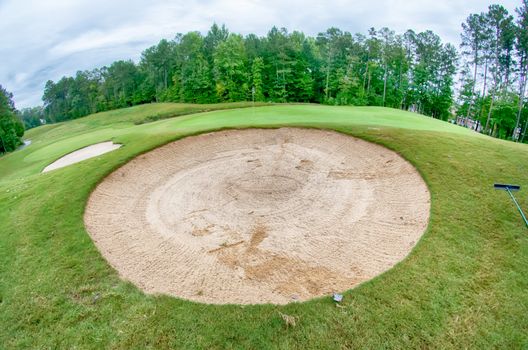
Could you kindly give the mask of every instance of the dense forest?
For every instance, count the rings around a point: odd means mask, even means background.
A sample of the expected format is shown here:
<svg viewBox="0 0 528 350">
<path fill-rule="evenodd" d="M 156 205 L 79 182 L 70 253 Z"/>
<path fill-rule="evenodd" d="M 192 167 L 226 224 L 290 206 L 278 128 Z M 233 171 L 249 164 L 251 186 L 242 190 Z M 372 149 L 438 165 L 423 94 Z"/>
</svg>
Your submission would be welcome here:
<svg viewBox="0 0 528 350">
<path fill-rule="evenodd" d="M 0 154 L 15 150 L 17 146 L 21 144 L 21 138 L 24 133 L 24 127 L 21 121 L 17 116 L 17 113 L 13 99 L 13 95 L 6 90 L 0 85 Z"/>
<path fill-rule="evenodd" d="M 499 137 L 523 141 L 525 137 L 528 124 L 528 114 L 525 101 L 526 83 L 528 64 L 528 0 L 523 0 L 521 7 L 516 10 L 518 16 L 517 20 L 503 7 L 499 5 L 490 6 L 487 13 L 471 14 L 462 25 L 462 55 L 464 59 L 461 65 L 461 86 L 458 101 L 457 115 L 467 120 L 471 118 L 477 122 L 474 127 L 482 128 L 483 132 Z"/>
<path fill-rule="evenodd" d="M 179 34 L 172 40 L 163 40 L 143 52 L 137 64 L 132 61 L 116 61 L 109 66 L 87 71 L 80 71 L 73 77 L 64 77 L 57 82 L 47 81 L 43 97 L 44 106 L 23 110 L 18 113 L 26 128 L 38 126 L 44 120 L 51 123 L 78 118 L 92 113 L 146 103 L 167 101 L 172 102 L 205 103 L 244 101 L 299 102 L 339 105 L 383 106 L 409 110 L 443 120 L 451 120 L 492 136 L 527 142 L 528 114 L 525 97 L 528 69 L 528 0 L 523 0 L 514 17 L 501 5 L 491 5 L 487 12 L 469 15 L 462 25 L 460 52 L 452 44 L 444 43 L 433 31 L 396 33 L 388 28 L 370 29 L 367 34 L 353 34 L 333 27 L 314 37 L 274 27 L 263 38 L 253 34 L 244 36 L 229 32 L 225 26 L 213 25 L 205 36 L 198 32 Z"/>
<path fill-rule="evenodd" d="M 75 77 L 65 77 L 55 83 L 48 81 L 43 97 L 45 118 L 53 122 L 76 118 L 94 112 L 157 101 L 205 103 L 243 101 L 298 102 L 309 102 L 342 105 L 371 105 L 410 109 L 438 118 L 448 119 L 453 101 L 453 86 L 457 63 L 457 53 L 454 46 L 442 43 L 440 38 L 431 31 L 416 33 L 411 30 L 400 36 L 388 28 L 371 29 L 367 36 L 342 31 L 333 27 L 313 38 L 296 31 L 290 33 L 285 29 L 272 28 L 265 38 L 251 34 L 246 36 L 231 33 L 223 26 L 213 25 L 205 37 L 198 32 L 179 34 L 171 41 L 163 40 L 143 52 L 139 64 L 129 61 L 118 61 L 107 67 L 77 73 Z"/>
</svg>

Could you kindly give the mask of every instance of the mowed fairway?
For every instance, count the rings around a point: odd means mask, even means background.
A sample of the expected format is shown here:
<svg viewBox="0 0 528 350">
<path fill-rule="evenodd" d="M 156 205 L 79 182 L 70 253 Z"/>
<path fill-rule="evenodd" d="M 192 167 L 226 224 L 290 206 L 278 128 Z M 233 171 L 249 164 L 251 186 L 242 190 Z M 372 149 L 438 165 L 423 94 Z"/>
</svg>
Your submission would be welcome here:
<svg viewBox="0 0 528 350">
<path fill-rule="evenodd" d="M 163 348 L 392 348 L 522 348 L 528 346 L 528 231 L 506 192 L 492 190 L 494 182 L 519 184 L 523 188 L 517 195 L 519 203 L 528 211 L 528 146 L 489 138 L 460 127 L 412 113 L 376 107 L 333 107 L 313 105 L 282 105 L 209 112 L 139 124 L 143 122 L 179 114 L 192 107 L 187 105 L 153 104 L 94 115 L 69 122 L 41 127 L 28 131 L 25 137 L 33 141 L 29 147 L 0 158 L 0 348 L 158 349 Z M 409 256 L 391 270 L 345 293 L 340 308 L 328 297 L 281 306 L 271 305 L 244 306 L 200 304 L 167 296 L 146 295 L 134 286 L 122 280 L 100 255 L 84 228 L 83 213 L 89 194 L 106 175 L 139 154 L 185 136 L 225 128 L 275 127 L 293 126 L 331 129 L 383 145 L 399 153 L 419 170 L 430 189 L 432 201 L 429 228 Z M 41 175 L 42 168 L 64 155 L 91 144 L 110 140 L 124 145 L 119 150 Z M 286 326 L 280 314 L 295 316 L 296 326 Z"/>
</svg>

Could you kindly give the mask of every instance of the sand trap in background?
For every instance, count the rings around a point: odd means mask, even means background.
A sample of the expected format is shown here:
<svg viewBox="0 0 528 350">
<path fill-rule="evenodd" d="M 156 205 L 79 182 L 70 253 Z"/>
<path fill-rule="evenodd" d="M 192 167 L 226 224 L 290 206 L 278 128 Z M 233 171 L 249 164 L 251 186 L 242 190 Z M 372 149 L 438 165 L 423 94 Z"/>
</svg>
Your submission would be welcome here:
<svg viewBox="0 0 528 350">
<path fill-rule="evenodd" d="M 67 166 L 91 158 L 104 154 L 119 148 L 123 145 L 119 144 L 115 144 L 110 141 L 88 146 L 68 154 L 62 157 L 56 161 L 44 168 L 42 172 L 46 172 Z"/>
<path fill-rule="evenodd" d="M 255 129 L 223 131 L 190 137 L 166 145 L 136 158 L 111 174 L 95 189 L 89 199 L 85 213 L 85 225 L 96 245 L 110 264 L 126 279 L 148 293 L 163 293 L 200 302 L 223 304 L 286 303 L 346 290 L 389 269 L 408 254 L 425 230 L 429 218 L 430 196 L 426 185 L 414 167 L 394 152 L 380 146 L 335 132 L 306 129 L 283 128 L 272 130 Z"/>
</svg>

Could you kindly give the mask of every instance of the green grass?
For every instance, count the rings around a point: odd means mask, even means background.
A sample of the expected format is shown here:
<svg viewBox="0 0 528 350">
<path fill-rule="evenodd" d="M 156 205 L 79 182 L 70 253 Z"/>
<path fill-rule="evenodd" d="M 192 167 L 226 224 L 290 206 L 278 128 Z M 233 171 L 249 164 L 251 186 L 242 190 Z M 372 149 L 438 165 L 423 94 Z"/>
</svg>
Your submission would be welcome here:
<svg viewBox="0 0 528 350">
<path fill-rule="evenodd" d="M 94 349 L 225 348 L 329 348 L 407 349 L 412 348 L 528 348 L 528 231 L 506 193 L 492 190 L 493 182 L 516 183 L 524 187 L 518 194 L 519 203 L 528 211 L 528 147 L 479 135 L 466 129 L 418 115 L 390 109 L 367 107 L 334 107 L 311 105 L 284 105 L 201 113 L 136 125 L 154 115 L 177 115 L 181 105 L 162 104 L 142 106 L 94 115 L 74 121 L 30 130 L 26 136 L 34 142 L 29 147 L 0 158 L 0 348 L 43 349 L 66 348 Z M 204 305 L 166 296 L 146 295 L 132 285 L 121 280 L 101 256 L 85 231 L 82 219 L 85 203 L 90 192 L 103 177 L 138 154 L 187 135 L 223 128 L 294 126 L 329 128 L 384 145 L 398 152 L 418 168 L 432 192 L 430 227 L 408 258 L 384 274 L 345 293 L 343 308 L 337 308 L 329 297 L 289 305 L 223 306 Z M 62 155 L 104 139 L 125 144 L 119 150 L 45 174 L 40 173 L 43 167 Z M 298 317 L 298 326 L 286 328 L 278 312 Z"/>
</svg>

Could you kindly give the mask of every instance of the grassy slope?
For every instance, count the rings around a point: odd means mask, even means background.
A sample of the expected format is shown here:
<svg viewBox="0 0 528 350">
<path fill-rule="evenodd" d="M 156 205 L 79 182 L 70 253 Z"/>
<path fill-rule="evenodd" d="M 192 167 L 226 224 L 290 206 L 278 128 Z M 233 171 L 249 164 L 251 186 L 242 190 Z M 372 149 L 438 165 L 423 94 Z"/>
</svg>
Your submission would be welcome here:
<svg viewBox="0 0 528 350">
<path fill-rule="evenodd" d="M 528 233 L 506 193 L 492 190 L 492 182 L 510 182 L 527 186 L 528 147 L 485 137 L 462 128 L 421 116 L 391 109 L 311 106 L 277 106 L 197 114 L 140 125 L 133 123 L 158 113 L 158 108 L 181 108 L 175 105 L 150 105 L 96 115 L 71 122 L 31 130 L 27 136 L 33 140 L 33 145 L 0 159 L 0 339 L 0 348 L 103 348 L 335 348 L 346 347 L 393 348 L 434 347 L 438 348 L 491 347 L 520 348 L 528 346 Z M 133 286 L 120 280 L 115 271 L 106 264 L 84 230 L 82 216 L 85 201 L 91 190 L 109 172 L 141 152 L 189 134 L 226 127 L 274 127 L 282 125 L 331 128 L 379 143 L 397 151 L 418 167 L 432 191 L 431 222 L 428 231 L 407 259 L 388 272 L 346 293 L 343 308 L 336 308 L 328 297 L 284 306 L 214 306 L 197 304 L 165 296 L 146 296 Z M 92 143 L 110 139 L 125 144 L 121 149 L 81 163 L 41 175 L 42 167 L 64 154 Z M 299 317 L 296 328 L 285 328 L 278 311 Z M 518 194 L 519 201 L 528 211 L 528 190 Z"/>
</svg>

